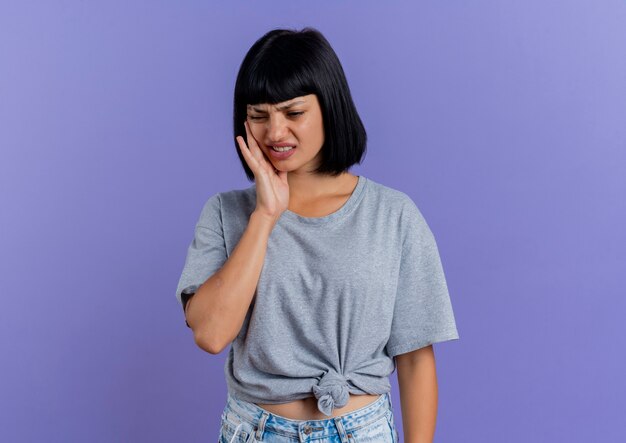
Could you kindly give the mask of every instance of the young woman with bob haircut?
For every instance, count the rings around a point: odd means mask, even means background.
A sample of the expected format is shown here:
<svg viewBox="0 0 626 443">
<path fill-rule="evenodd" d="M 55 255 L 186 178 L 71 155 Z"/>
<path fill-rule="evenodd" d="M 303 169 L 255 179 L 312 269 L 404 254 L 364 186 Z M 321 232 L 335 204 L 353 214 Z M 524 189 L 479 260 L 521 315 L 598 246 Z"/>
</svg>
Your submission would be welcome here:
<svg viewBox="0 0 626 443">
<path fill-rule="evenodd" d="M 389 377 L 397 368 L 405 442 L 425 442 L 433 440 L 437 409 L 437 385 L 433 344 L 459 338 L 435 237 L 409 195 L 347 170 L 362 160 L 366 149 L 366 131 L 353 102 L 341 63 L 328 41 L 318 30 L 308 27 L 301 30 L 271 29 L 251 46 L 240 67 L 234 91 L 234 124 L 235 146 L 247 178 L 255 183 L 247 188 L 215 193 L 204 203 L 175 293 L 199 347 L 215 355 L 230 347 L 224 370 L 229 394 L 222 414 L 219 442 L 355 442 L 399 442 L 391 401 Z"/>
</svg>

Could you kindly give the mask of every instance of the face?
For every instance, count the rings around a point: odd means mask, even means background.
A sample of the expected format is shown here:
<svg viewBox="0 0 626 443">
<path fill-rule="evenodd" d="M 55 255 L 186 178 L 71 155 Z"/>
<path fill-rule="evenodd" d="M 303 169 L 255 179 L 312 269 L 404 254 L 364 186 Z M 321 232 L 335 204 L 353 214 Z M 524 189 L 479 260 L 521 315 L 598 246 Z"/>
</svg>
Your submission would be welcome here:
<svg viewBox="0 0 626 443">
<path fill-rule="evenodd" d="M 277 170 L 284 171 L 310 171 L 317 167 L 321 158 L 321 148 L 324 142 L 324 134 L 321 108 L 315 94 L 296 97 L 287 101 L 273 105 L 267 104 L 247 105 L 247 120 L 253 136 L 266 156 Z M 277 145 L 286 146 L 295 146 L 295 148 L 284 152 L 278 152 L 271 147 Z"/>
</svg>

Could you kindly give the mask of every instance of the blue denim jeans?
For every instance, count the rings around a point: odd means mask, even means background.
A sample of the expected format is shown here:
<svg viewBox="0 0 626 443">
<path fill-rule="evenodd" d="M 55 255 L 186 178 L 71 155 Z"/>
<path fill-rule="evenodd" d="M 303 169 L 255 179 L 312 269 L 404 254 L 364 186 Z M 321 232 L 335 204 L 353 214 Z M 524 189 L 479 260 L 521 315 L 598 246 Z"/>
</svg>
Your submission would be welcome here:
<svg viewBox="0 0 626 443">
<path fill-rule="evenodd" d="M 373 402 L 361 408 L 333 418 L 318 420 L 295 420 L 271 413 L 255 404 L 236 399 L 228 394 L 226 406 L 222 414 L 220 434 L 218 443 L 248 443 L 255 442 L 278 443 L 301 443 L 314 441 L 316 443 L 399 443 L 398 434 L 395 426 L 390 393 L 385 393 Z"/>
</svg>

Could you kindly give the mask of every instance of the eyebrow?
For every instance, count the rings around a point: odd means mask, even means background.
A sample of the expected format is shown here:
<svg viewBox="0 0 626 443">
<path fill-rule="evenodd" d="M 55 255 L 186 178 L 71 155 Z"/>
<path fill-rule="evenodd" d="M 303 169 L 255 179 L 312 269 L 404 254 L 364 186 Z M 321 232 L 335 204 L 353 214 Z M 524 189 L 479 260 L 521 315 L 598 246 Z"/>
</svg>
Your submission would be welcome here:
<svg viewBox="0 0 626 443">
<path fill-rule="evenodd" d="M 302 100 L 294 102 L 291 103 L 277 108 L 279 110 L 283 110 L 288 109 L 298 104 L 302 104 L 306 102 Z M 254 111 L 259 112 L 266 112 L 262 109 L 251 106 Z"/>
</svg>

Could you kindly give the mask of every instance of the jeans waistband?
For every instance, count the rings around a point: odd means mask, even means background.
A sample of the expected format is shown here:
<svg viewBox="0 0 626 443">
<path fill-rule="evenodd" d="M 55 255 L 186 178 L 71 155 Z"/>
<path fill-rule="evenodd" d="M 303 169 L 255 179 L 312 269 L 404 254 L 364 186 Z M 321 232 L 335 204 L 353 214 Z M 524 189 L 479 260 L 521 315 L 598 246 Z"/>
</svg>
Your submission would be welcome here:
<svg viewBox="0 0 626 443">
<path fill-rule="evenodd" d="M 374 422 L 385 416 L 389 417 L 392 413 L 391 393 L 381 394 L 379 398 L 365 406 L 342 415 L 326 419 L 310 420 L 294 420 L 270 412 L 252 403 L 237 399 L 228 393 L 227 402 L 224 414 L 234 414 L 237 419 L 245 421 L 252 425 L 259 433 L 266 429 L 279 434 L 297 439 L 300 434 L 310 439 L 330 437 L 339 433 L 346 433 Z"/>
</svg>

